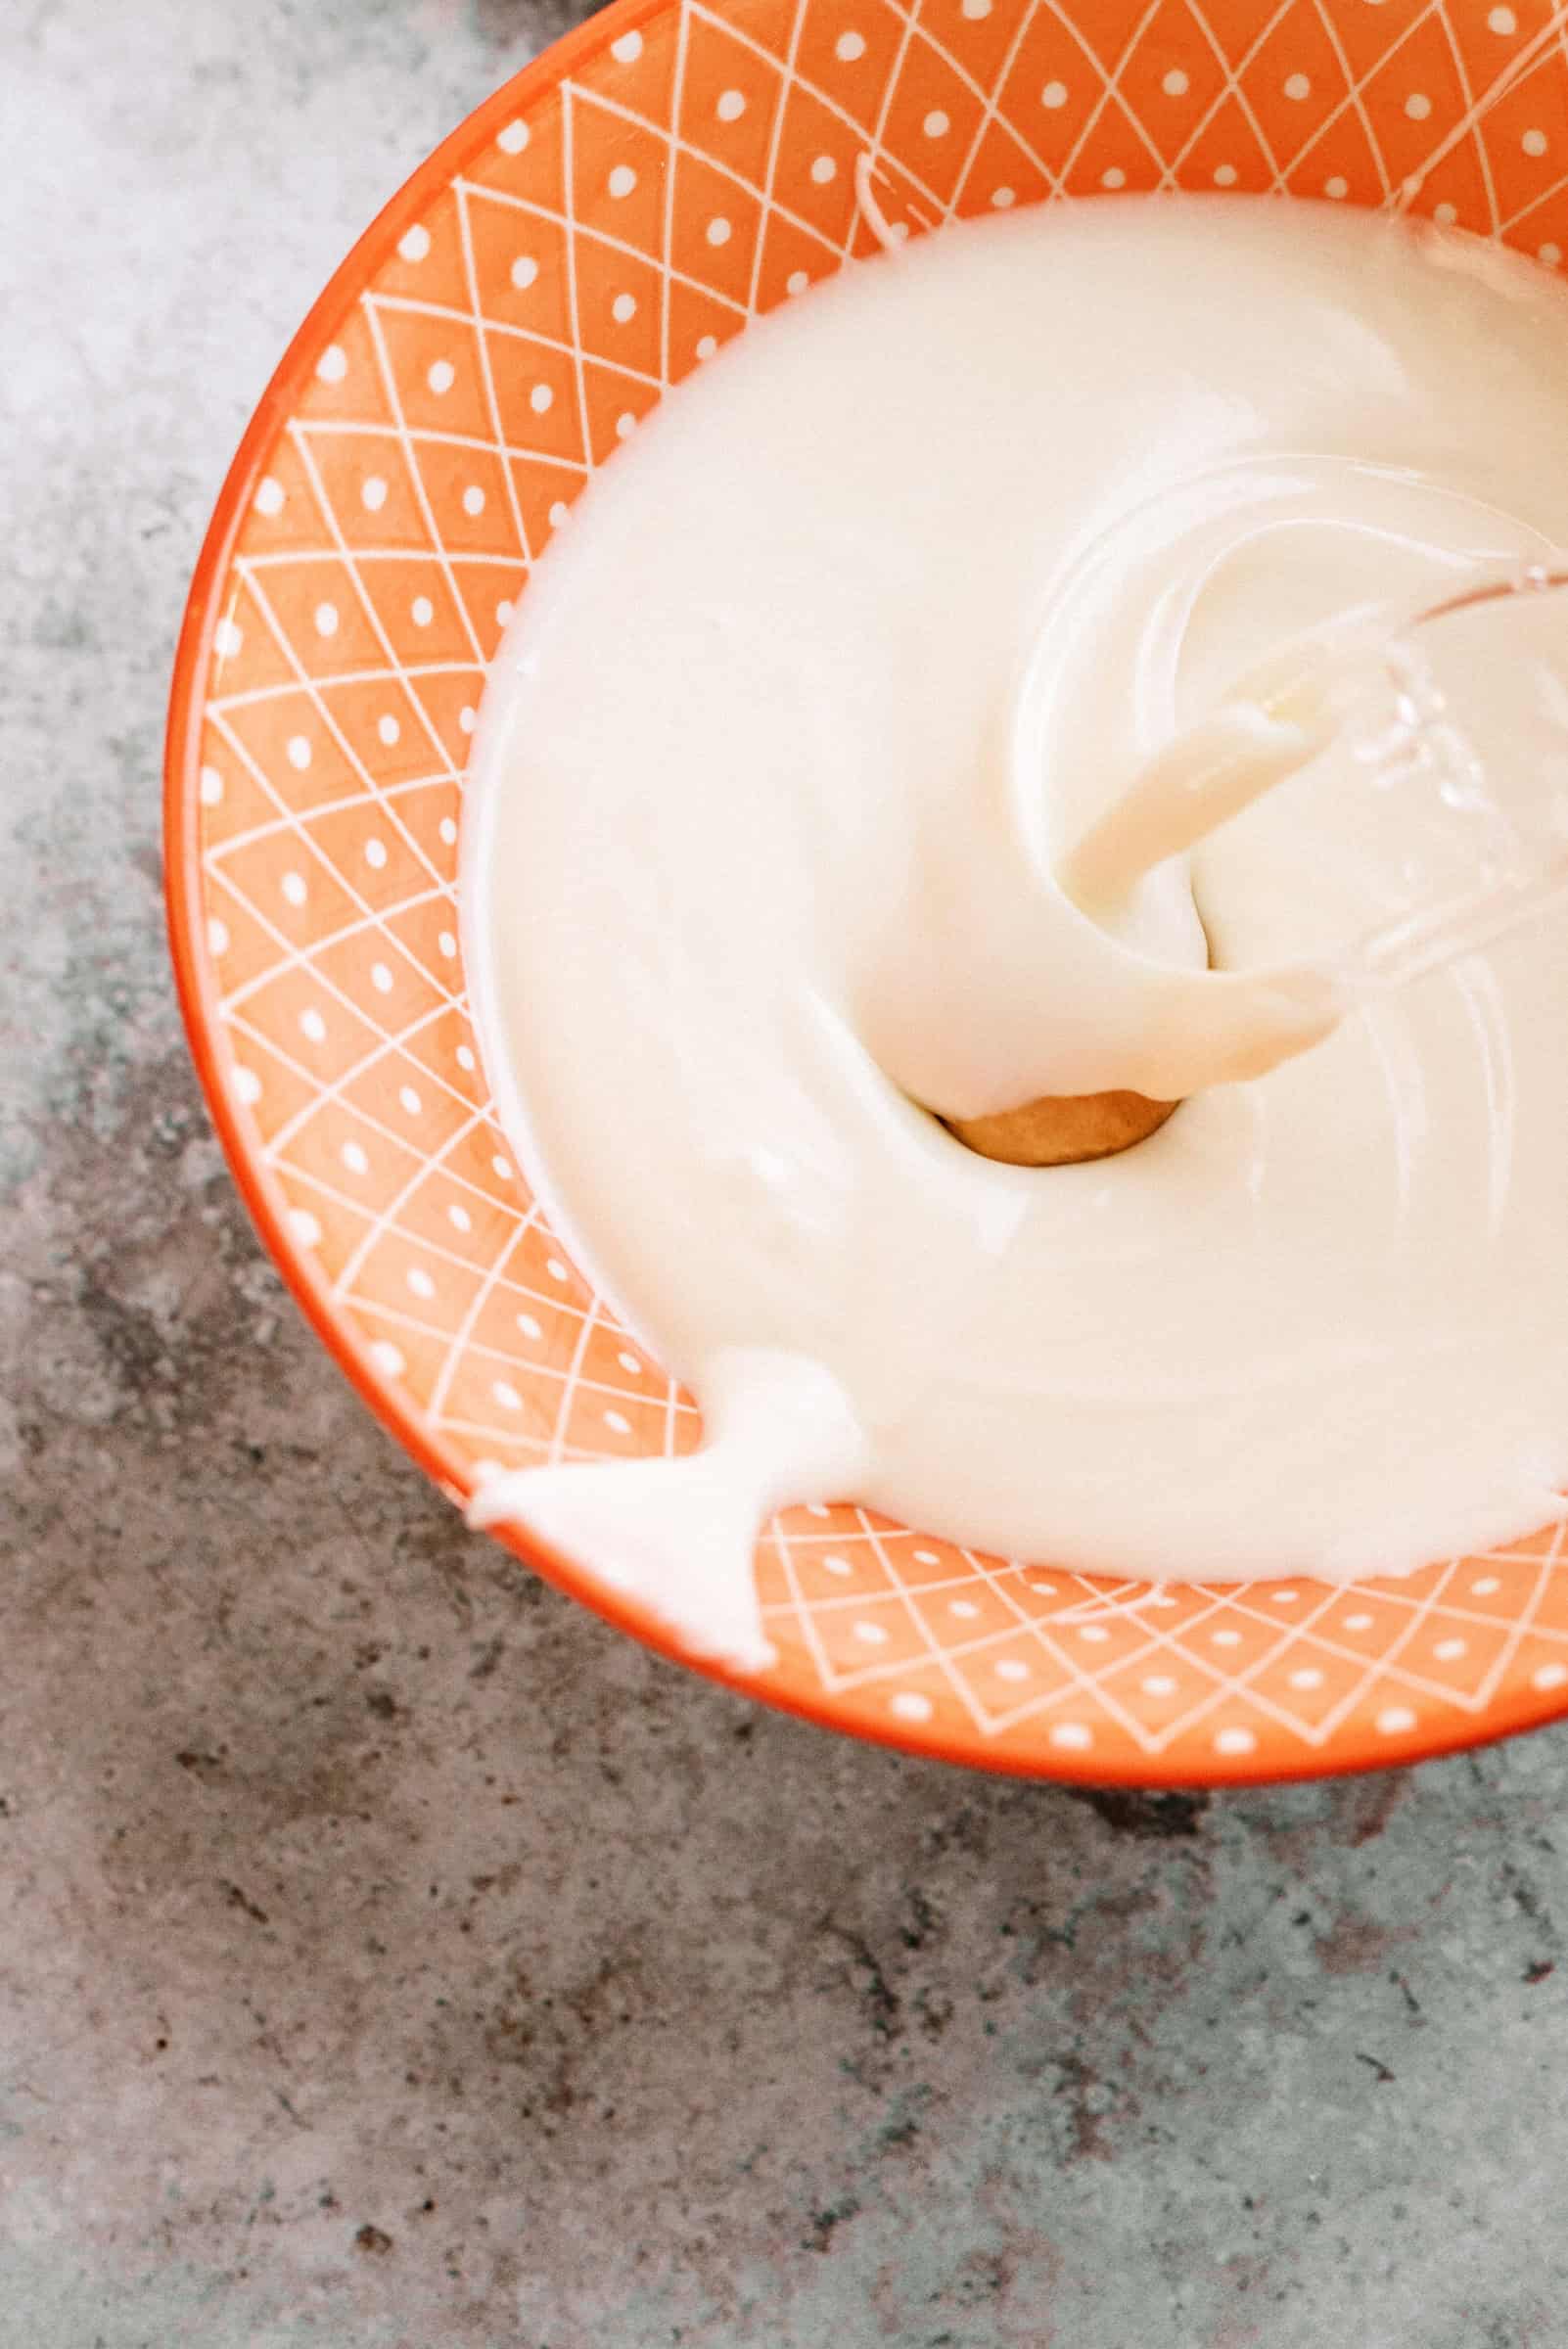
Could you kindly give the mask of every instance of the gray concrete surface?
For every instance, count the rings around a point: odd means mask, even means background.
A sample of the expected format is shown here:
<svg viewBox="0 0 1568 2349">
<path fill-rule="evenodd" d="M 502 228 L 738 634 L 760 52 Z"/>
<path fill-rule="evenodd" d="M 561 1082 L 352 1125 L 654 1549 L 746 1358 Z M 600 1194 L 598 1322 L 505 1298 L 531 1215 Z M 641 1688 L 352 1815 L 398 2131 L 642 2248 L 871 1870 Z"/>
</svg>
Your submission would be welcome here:
<svg viewBox="0 0 1568 2349">
<path fill-rule="evenodd" d="M 340 1383 L 260 1258 L 207 1130 L 164 973 L 157 827 L 161 706 L 178 606 L 219 475 L 279 346 L 353 233 L 441 131 L 566 19 L 529 0 L 13 0 L 0 19 L 7 231 L 0 243 L 0 566 L 3 1340 L 0 1807 L 0 2349 L 1542 2349 L 1568 2341 L 1568 1737 L 1559 1732 L 1408 1774 L 1222 1799 L 1069 1796 L 919 1767 L 756 1713 L 632 1649 L 468 1537 Z"/>
</svg>

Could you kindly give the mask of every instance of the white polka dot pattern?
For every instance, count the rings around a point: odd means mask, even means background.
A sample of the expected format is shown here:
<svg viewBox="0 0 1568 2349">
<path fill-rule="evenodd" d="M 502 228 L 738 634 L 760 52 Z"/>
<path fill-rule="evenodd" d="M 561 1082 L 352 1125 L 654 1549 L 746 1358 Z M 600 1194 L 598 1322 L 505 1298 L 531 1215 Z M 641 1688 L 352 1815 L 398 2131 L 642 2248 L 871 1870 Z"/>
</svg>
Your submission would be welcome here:
<svg viewBox="0 0 1568 2349">
<path fill-rule="evenodd" d="M 185 792 L 201 853 L 179 882 L 198 1014 L 221 1060 L 221 1106 L 256 1202 L 334 1337 L 455 1491 L 523 1462 L 682 1452 L 698 1440 L 697 1413 L 566 1261 L 500 1141 L 467 1018 L 454 893 L 463 774 L 486 661 L 574 497 L 662 394 L 754 318 L 873 249 L 853 205 L 853 162 L 869 149 L 881 207 L 900 235 L 1026 203 L 1147 188 L 1276 190 L 1337 202 L 1382 202 L 1545 21 L 1545 6 L 1376 8 L 1364 0 L 1216 0 L 1178 12 L 1089 0 L 675 1 L 623 31 L 616 9 L 475 117 L 441 174 L 428 168 L 359 253 L 353 297 L 296 355 L 275 432 L 232 491 L 233 537 L 181 655 L 193 718 Z M 760 1590 L 779 1661 L 762 1685 L 846 1726 L 1012 1767 L 1126 1778 L 1242 1776 L 1403 1756 L 1561 1707 L 1568 1689 L 1568 1606 L 1556 1529 L 1486 1561 L 1458 1560 L 1352 1594 L 1310 1586 L 1119 1588 L 954 1548 L 842 1505 L 779 1518 L 759 1548 Z M 1429 177 L 1420 207 L 1559 265 L 1568 235 L 1562 162 L 1568 73 L 1559 42 Z"/>
</svg>

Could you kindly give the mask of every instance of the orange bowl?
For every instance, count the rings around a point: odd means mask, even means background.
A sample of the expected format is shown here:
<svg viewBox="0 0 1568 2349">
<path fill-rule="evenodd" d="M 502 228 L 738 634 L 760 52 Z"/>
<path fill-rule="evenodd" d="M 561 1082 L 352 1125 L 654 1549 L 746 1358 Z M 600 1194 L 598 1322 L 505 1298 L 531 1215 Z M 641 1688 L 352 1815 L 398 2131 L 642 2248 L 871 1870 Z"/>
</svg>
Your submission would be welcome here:
<svg viewBox="0 0 1568 2349">
<path fill-rule="evenodd" d="M 919 235 L 952 217 L 1116 189 L 1228 188 L 1374 206 L 1436 156 L 1416 207 L 1557 263 L 1568 243 L 1568 69 L 1559 37 L 1463 138 L 1453 128 L 1549 20 L 1547 0 L 1289 0 L 1268 12 L 1242 0 L 620 0 L 491 97 L 413 176 L 322 293 L 261 400 L 224 487 L 196 574 L 176 663 L 167 752 L 166 845 L 172 949 L 195 1056 L 242 1191 L 305 1312 L 363 1395 L 456 1502 L 492 1464 L 688 1450 L 697 1412 L 608 1310 L 550 1232 L 495 1122 L 466 1002 L 454 885 L 466 758 L 488 658 L 566 509 L 630 425 L 750 320 L 870 249 L 853 198 L 855 158 L 871 151 L 883 208 Z M 758 1575 L 778 1661 L 748 1691 L 840 1729 L 994 1770 L 1147 1785 L 1303 1776 L 1407 1761 L 1526 1727 L 1568 1711 L 1568 1577 L 1556 1571 L 1562 1532 L 1348 1590 L 1296 1582 L 1149 1589 L 975 1554 L 844 1505 L 783 1512 L 759 1545 Z M 669 1634 L 563 1556 L 518 1542 L 539 1572 L 666 1653 Z"/>
</svg>

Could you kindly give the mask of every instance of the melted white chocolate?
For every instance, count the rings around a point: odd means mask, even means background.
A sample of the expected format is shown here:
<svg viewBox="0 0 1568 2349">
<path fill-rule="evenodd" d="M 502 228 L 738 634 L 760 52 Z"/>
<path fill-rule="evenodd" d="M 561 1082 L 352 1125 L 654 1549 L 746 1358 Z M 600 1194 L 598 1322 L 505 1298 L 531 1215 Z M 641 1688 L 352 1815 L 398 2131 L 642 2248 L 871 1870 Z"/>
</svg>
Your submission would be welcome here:
<svg viewBox="0 0 1568 2349">
<path fill-rule="evenodd" d="M 465 837 L 467 961 L 497 1104 L 552 1214 L 618 1308 L 703 1402 L 714 1443 L 695 1462 L 529 1470 L 485 1488 L 475 1516 L 522 1521 L 662 1611 L 688 1644 L 753 1665 L 766 1654 L 748 1567 L 758 1518 L 786 1499 L 853 1498 L 978 1547 L 1151 1578 L 1395 1572 L 1531 1530 L 1567 1475 L 1568 948 L 1552 920 L 1354 1011 L 1345 949 L 1497 877 L 1562 819 L 1568 782 L 1548 754 L 1517 760 L 1517 682 L 1484 631 L 1439 662 L 1484 753 L 1486 791 L 1465 784 L 1468 734 L 1425 758 L 1367 758 L 1378 694 L 1347 728 L 1234 691 L 1287 641 L 1344 610 L 1431 603 L 1481 565 L 1533 558 L 1568 537 L 1568 299 L 1544 274 L 1354 212 L 1233 199 L 1098 202 L 959 227 L 844 276 L 751 330 L 659 409 L 579 503 L 530 583 L 490 683 Z M 1034 1173 L 981 1162 L 932 1119 L 1111 1085 L 1192 1099 L 1125 1158 Z M 1231 820 L 1207 838 L 1158 794 L 1117 833 L 1112 812 L 1185 728 L 1193 774 Z"/>
</svg>

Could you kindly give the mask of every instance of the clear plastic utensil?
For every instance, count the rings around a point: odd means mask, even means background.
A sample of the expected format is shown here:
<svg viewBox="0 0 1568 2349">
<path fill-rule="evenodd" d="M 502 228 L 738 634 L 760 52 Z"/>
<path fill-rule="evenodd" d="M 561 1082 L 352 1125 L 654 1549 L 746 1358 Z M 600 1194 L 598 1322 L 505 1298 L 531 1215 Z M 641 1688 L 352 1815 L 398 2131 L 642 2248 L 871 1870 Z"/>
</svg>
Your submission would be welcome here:
<svg viewBox="0 0 1568 2349">
<path fill-rule="evenodd" d="M 1344 978 L 1361 993 L 1381 992 L 1404 986 L 1498 940 L 1534 920 L 1568 891 L 1568 842 L 1555 827 L 1551 834 L 1521 835 L 1514 852 L 1496 875 L 1460 896 L 1371 929 L 1347 951 L 1342 965 Z M 1407 630 L 1403 642 L 1411 644 L 1418 630 L 1510 599 L 1552 594 L 1568 586 L 1568 568 L 1536 562 L 1501 577 L 1480 581 L 1427 609 Z M 1552 715 L 1568 720 L 1568 686 L 1561 686 L 1561 707 Z M 1560 678 L 1568 680 L 1568 634 L 1566 630 Z"/>
<path fill-rule="evenodd" d="M 1125 895 L 1154 865 L 1186 851 L 1317 756 L 1342 730 L 1363 718 L 1372 696 L 1389 695 L 1394 714 L 1386 742 L 1371 741 L 1361 756 L 1395 756 L 1439 714 L 1421 652 L 1421 633 L 1465 612 L 1568 586 L 1568 558 L 1561 567 L 1537 561 L 1488 573 L 1450 596 L 1415 611 L 1356 610 L 1293 639 L 1232 683 L 1220 708 L 1178 734 L 1058 861 L 1058 876 L 1068 895 L 1086 909 Z"/>
<path fill-rule="evenodd" d="M 1435 640 L 1448 624 L 1491 607 L 1530 606 L 1568 587 L 1568 561 L 1533 561 L 1489 573 L 1418 612 L 1347 614 L 1278 650 L 1235 683 L 1222 705 L 1162 751 L 1060 861 L 1057 874 L 1068 895 L 1090 914 L 1121 898 L 1157 863 L 1185 852 L 1347 735 L 1373 787 L 1423 766 L 1451 809 L 1475 821 L 1479 848 L 1475 884 L 1373 926 L 1343 948 L 1305 962 L 1248 974 L 1255 982 L 1312 971 L 1344 990 L 1349 1002 L 1408 984 L 1530 922 L 1568 891 L 1568 627 L 1547 660 L 1517 639 L 1491 651 L 1517 668 L 1516 740 L 1477 744 L 1463 711 L 1457 715 L 1434 669 Z M 1562 780 L 1546 821 L 1520 826 L 1500 795 L 1500 764 L 1553 755 Z M 1536 714 L 1562 740 L 1553 754 L 1532 742 L 1528 720 Z"/>
<path fill-rule="evenodd" d="M 1278 645 L 1136 766 L 1123 792 L 1065 849 L 1038 837 L 1039 773 L 1052 755 L 1056 714 L 1073 708 L 1075 664 L 1105 658 L 1106 620 L 1126 598 L 1121 565 L 1104 541 L 1057 588 L 1053 610 L 1069 619 L 1066 641 L 1047 616 L 1020 684 L 1011 725 L 1020 831 L 1037 822 L 1031 877 L 994 972 L 1012 999 L 992 1026 L 991 1100 L 948 1100 L 954 1063 L 940 1014 L 922 1022 L 895 1079 L 985 1156 L 1047 1165 L 1118 1151 L 1155 1131 L 1177 1100 L 1202 1089 L 1255 1079 L 1325 1038 L 1353 1010 L 1522 928 L 1568 892 L 1568 561 L 1550 547 L 1463 569 L 1437 598 L 1353 607 Z M 1169 919 L 1171 906 L 1194 908 L 1186 852 L 1282 784 L 1312 794 L 1316 760 L 1339 764 L 1317 852 L 1339 866 L 1348 936 L 1315 936 L 1309 917 L 1299 952 L 1253 964 L 1204 961 L 1177 952 L 1193 926 Z M 1168 552 L 1199 532 L 1198 587 L 1236 545 L 1232 524 L 1257 468 L 1215 474 L 1165 526 Z M 1151 714 L 1174 705 L 1192 595 L 1144 652 L 1158 688 L 1143 704 Z M 1019 1014 L 1046 991 L 1094 1005 L 1086 1025 Z M 958 1075 L 972 1082 L 976 1017 L 971 985 L 959 1036 Z M 1135 558 L 1142 552 L 1146 510 L 1125 526 Z M 1279 468 L 1286 492 L 1317 459 Z M 1028 955 L 1039 928 L 1049 936 L 1038 974 Z M 1143 919 L 1150 901 L 1164 910 L 1165 937 Z M 1309 915 L 1314 892 L 1304 869 L 1301 900 Z M 992 911 L 1011 903 L 999 881 Z M 1148 693 L 1134 666 L 1130 689 Z"/>
</svg>

